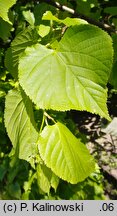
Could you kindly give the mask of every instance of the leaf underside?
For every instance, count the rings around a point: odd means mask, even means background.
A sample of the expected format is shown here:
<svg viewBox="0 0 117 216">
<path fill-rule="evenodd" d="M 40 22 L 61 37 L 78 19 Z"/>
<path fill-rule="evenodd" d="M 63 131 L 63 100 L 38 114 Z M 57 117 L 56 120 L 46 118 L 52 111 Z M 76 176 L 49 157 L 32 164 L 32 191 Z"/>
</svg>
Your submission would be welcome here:
<svg viewBox="0 0 117 216">
<path fill-rule="evenodd" d="M 5 124 L 9 137 L 11 141 L 16 154 L 20 159 L 23 159 L 29 161 L 34 155 L 35 157 L 36 149 L 36 143 L 38 136 L 38 132 L 37 132 L 35 124 L 33 115 L 32 104 L 28 97 L 27 97 L 23 91 L 17 90 L 14 89 L 14 90 L 9 91 L 8 95 L 6 96 L 5 113 Z"/>
</svg>

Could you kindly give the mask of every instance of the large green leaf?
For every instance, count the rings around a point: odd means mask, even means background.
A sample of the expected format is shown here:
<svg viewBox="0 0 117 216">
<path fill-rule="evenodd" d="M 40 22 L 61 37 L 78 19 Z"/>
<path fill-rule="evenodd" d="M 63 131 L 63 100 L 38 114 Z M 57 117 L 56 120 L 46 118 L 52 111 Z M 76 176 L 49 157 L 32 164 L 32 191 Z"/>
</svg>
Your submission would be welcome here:
<svg viewBox="0 0 117 216">
<path fill-rule="evenodd" d="M 36 152 L 36 143 L 38 136 L 38 132 L 37 132 L 35 124 L 33 115 L 32 104 L 28 97 L 26 96 L 22 90 L 21 91 L 17 90 L 11 90 L 6 97 L 6 101 L 5 116 L 5 124 L 8 134 L 9 137 L 13 145 L 16 155 L 21 159 L 28 160 L 26 161 L 31 161 L 34 156 L 35 156 Z"/>
<path fill-rule="evenodd" d="M 78 182 L 83 181 L 90 173 L 94 171 L 95 164 L 92 157 L 89 153 L 85 145 L 80 142 L 80 140 L 75 137 L 63 124 L 59 122 L 52 126 L 46 126 L 40 135 L 38 143 L 39 149 L 40 154 L 45 163 L 48 167 L 52 169 L 53 172 L 61 178 L 69 182 L 74 184 Z"/>
<path fill-rule="evenodd" d="M 0 0 L 0 17 L 3 17 L 1 18 L 5 20 L 5 21 L 10 23 L 11 24 L 12 24 L 9 19 L 8 16 L 8 12 L 11 7 L 16 3 L 16 0 Z"/>
<path fill-rule="evenodd" d="M 100 29 L 94 26 L 86 24 L 87 25 L 77 25 L 69 28 L 66 32 L 61 40 L 58 44 L 55 50 L 51 49 L 39 44 L 26 49 L 19 62 L 19 80 L 21 85 L 27 94 L 40 108 L 45 109 L 61 110 L 62 111 L 73 109 L 80 110 L 86 110 L 90 112 L 98 114 L 108 119 L 109 119 L 106 103 L 107 97 L 107 91 L 106 86 L 110 73 L 112 64 L 112 60 L 113 52 L 111 38 L 107 33 Z"/>
</svg>

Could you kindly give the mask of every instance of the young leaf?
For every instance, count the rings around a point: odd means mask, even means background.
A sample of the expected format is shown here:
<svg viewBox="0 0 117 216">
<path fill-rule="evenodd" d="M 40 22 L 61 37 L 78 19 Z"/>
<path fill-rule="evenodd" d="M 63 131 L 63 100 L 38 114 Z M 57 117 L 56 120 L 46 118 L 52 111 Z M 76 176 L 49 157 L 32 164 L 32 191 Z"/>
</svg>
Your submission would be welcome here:
<svg viewBox="0 0 117 216">
<path fill-rule="evenodd" d="M 34 15 L 30 10 L 28 11 L 23 11 L 23 15 L 26 21 L 33 27 L 34 27 L 35 19 Z"/>
<path fill-rule="evenodd" d="M 50 30 L 50 26 L 43 25 L 39 25 L 39 29 L 38 32 L 41 37 L 44 37 L 49 34 Z"/>
<path fill-rule="evenodd" d="M 51 20 L 55 21 L 59 23 L 62 23 L 69 27 L 71 26 L 83 24 L 87 24 L 87 21 L 86 21 L 82 19 L 76 18 L 72 18 L 68 17 L 62 20 L 63 19 L 58 19 L 57 17 L 53 15 L 51 11 L 46 11 L 43 16 L 42 19 L 43 20 Z"/>
<path fill-rule="evenodd" d="M 51 11 L 46 11 L 43 15 L 42 20 L 52 20 L 57 22 L 61 22 L 61 20 L 57 18 L 57 17 L 53 15 Z"/>
<path fill-rule="evenodd" d="M 16 2 L 16 0 L 9 0 L 11 1 L 7 0 L 0 0 L 0 17 L 2 17 L 2 19 L 11 24 L 12 24 L 9 19 L 8 16 L 8 11 Z"/>
<path fill-rule="evenodd" d="M 107 91 L 106 86 L 110 73 L 112 65 L 112 58 L 113 54 L 112 43 L 110 36 L 105 32 L 97 27 L 91 25 L 85 24 L 87 25 L 77 25 L 69 28 L 65 33 L 63 37 L 57 46 L 56 50 L 48 49 L 47 47 L 38 44 L 26 49 L 19 62 L 19 80 L 21 85 L 27 94 L 40 108 L 45 109 L 61 110 L 62 111 L 73 109 L 80 110 L 85 110 L 94 113 L 98 114 L 110 120 L 108 113 L 106 104 L 107 96 Z"/>
<path fill-rule="evenodd" d="M 9 137 L 15 150 L 15 152 L 20 159 L 24 159 L 25 160 L 30 161 L 33 156 L 35 156 L 36 152 L 36 143 L 38 136 L 38 132 L 37 132 L 34 120 L 32 107 L 32 103 L 22 90 L 11 90 L 6 97 L 5 112 L 5 124 L 8 134 Z"/>
<path fill-rule="evenodd" d="M 40 135 L 38 143 L 39 151 L 42 158 L 47 166 L 52 169 L 53 172 L 61 178 L 73 184 L 84 180 L 90 173 L 94 171 L 95 164 L 92 157 L 89 153 L 85 145 L 80 142 L 80 140 L 75 137 L 69 130 L 68 128 L 61 123 L 60 124 L 59 122 L 52 126 L 46 126 Z"/>
</svg>

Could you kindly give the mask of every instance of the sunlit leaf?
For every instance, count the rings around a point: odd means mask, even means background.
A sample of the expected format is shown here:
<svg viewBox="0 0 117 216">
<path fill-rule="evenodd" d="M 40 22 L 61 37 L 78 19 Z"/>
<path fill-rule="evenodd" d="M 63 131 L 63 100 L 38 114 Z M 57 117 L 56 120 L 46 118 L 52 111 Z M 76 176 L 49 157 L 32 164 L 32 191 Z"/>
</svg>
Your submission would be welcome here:
<svg viewBox="0 0 117 216">
<path fill-rule="evenodd" d="M 52 126 L 46 126 L 40 135 L 38 143 L 40 155 L 47 166 L 52 169 L 53 172 L 61 178 L 69 182 L 74 184 L 78 182 L 83 181 L 90 173 L 94 171 L 95 164 L 92 157 L 89 153 L 85 145 L 80 142 L 80 140 L 75 137 L 67 128 L 67 127 L 62 124 L 59 122 Z"/>
<path fill-rule="evenodd" d="M 15 90 L 11 90 L 6 97 L 6 102 L 5 107 L 6 105 L 5 112 L 5 124 L 8 134 L 9 137 L 11 141 L 16 154 L 20 159 L 23 159 L 29 161 L 33 158 L 31 157 L 35 157 L 36 151 L 36 143 L 38 135 L 38 133 L 36 129 L 35 123 L 33 115 L 32 104 L 28 97 L 25 95 L 23 91 Z"/>
<path fill-rule="evenodd" d="M 39 164 L 37 166 L 37 179 L 38 185 L 41 190 L 40 192 L 43 191 L 41 192 L 47 193 L 49 194 L 51 186 L 50 182 L 51 176 L 51 170 L 49 170 L 46 166 Z"/>
<path fill-rule="evenodd" d="M 48 34 L 50 30 L 50 26 L 42 25 L 40 25 L 39 28 L 38 32 L 41 37 L 45 37 L 47 34 L 48 36 Z"/>
<path fill-rule="evenodd" d="M 16 0 L 0 0 L 0 17 L 2 17 L 2 19 L 3 19 L 7 22 L 11 24 L 12 24 L 9 19 L 8 16 L 8 12 L 11 7 L 16 3 Z"/>
<path fill-rule="evenodd" d="M 39 44 L 26 49 L 24 53 L 20 59 L 19 68 L 19 80 L 21 85 L 27 94 L 40 108 L 45 109 L 61 110 L 62 111 L 73 109 L 80 110 L 86 110 L 90 112 L 98 114 L 110 120 L 108 113 L 106 104 L 107 96 L 107 90 L 106 86 L 110 73 L 112 65 L 112 59 L 113 55 L 112 42 L 110 37 L 107 33 L 96 27 L 91 25 L 85 24 L 87 25 L 79 25 L 71 27 L 66 31 L 63 37 L 55 49 L 56 50 L 51 49 Z"/>
<path fill-rule="evenodd" d="M 42 190 L 42 194 L 44 192 L 49 194 L 51 186 L 52 187 L 56 190 L 54 191 L 56 191 L 59 181 L 59 179 L 48 167 L 43 164 L 38 164 L 37 167 L 37 177 L 38 185 L 41 190 L 40 193 Z"/>
<path fill-rule="evenodd" d="M 43 20 L 51 20 L 55 21 L 59 23 L 62 23 L 69 27 L 70 26 L 72 26 L 81 24 L 85 24 L 88 22 L 82 19 L 76 18 L 72 18 L 68 17 L 62 20 L 63 19 L 58 19 L 57 17 L 53 15 L 51 11 L 46 11 L 43 16 L 42 19 Z"/>
<path fill-rule="evenodd" d="M 35 18 L 33 13 L 30 11 L 23 11 L 23 14 L 26 21 L 33 27 L 35 22 Z"/>
</svg>

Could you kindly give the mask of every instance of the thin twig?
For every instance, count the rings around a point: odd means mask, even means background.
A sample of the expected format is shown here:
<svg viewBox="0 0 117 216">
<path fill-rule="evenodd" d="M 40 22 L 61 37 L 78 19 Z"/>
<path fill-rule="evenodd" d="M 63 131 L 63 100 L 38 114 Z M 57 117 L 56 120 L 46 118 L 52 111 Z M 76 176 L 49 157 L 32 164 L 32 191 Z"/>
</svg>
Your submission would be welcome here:
<svg viewBox="0 0 117 216">
<path fill-rule="evenodd" d="M 48 113 L 44 111 L 44 114 L 48 119 L 52 120 L 56 125 L 56 122 Z"/>
</svg>

